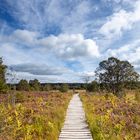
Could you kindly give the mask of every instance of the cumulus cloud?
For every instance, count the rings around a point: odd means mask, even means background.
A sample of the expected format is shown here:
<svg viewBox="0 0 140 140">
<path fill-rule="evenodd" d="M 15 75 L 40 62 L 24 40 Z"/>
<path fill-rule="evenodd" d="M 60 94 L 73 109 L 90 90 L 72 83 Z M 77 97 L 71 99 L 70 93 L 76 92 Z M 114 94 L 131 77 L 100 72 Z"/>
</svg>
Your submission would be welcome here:
<svg viewBox="0 0 140 140">
<path fill-rule="evenodd" d="M 85 66 L 85 61 L 96 58 L 100 57 L 99 48 L 95 41 L 91 39 L 87 39 L 81 34 L 61 34 L 57 36 L 52 35 L 47 37 L 43 37 L 39 36 L 38 32 L 34 32 L 26 30 L 19 30 L 19 29 L 8 35 L 1 35 L 0 40 L 1 38 L 0 56 L 4 56 L 4 62 L 9 66 L 11 66 L 16 73 L 21 73 L 22 71 L 26 77 L 30 77 L 29 74 L 32 75 L 31 77 L 39 75 L 50 76 L 57 76 L 60 82 L 59 76 L 68 74 L 67 77 L 70 75 L 74 75 L 73 68 L 65 67 L 64 65 L 68 62 L 72 61 L 76 61 L 81 64 L 88 69 L 88 66 Z M 27 46 L 26 49 L 22 46 Z M 65 78 L 62 80 L 66 81 L 66 78 L 62 77 Z"/>
<path fill-rule="evenodd" d="M 94 40 L 90 39 L 84 39 L 83 35 L 79 34 L 61 34 L 58 36 L 52 36 L 39 40 L 40 44 L 48 49 L 48 48 L 54 52 L 57 56 L 67 59 L 71 59 L 72 60 L 81 57 L 99 57 L 100 54 L 99 53 L 98 46 Z"/>
<path fill-rule="evenodd" d="M 123 60 L 127 60 L 132 63 L 135 67 L 136 68 L 138 68 L 140 60 L 140 54 L 139 56 L 140 52 L 140 40 L 134 40 L 136 41 L 132 42 L 131 43 L 120 47 L 116 49 L 108 49 L 106 55 L 106 57 L 112 56 L 117 57 Z"/>
<path fill-rule="evenodd" d="M 7 35 L 0 34 L 0 40 L 1 44 L 3 42 L 16 43 L 25 44 L 29 46 L 30 46 L 36 43 L 36 40 L 39 35 L 38 32 L 35 32 L 27 30 L 23 30 L 17 29 L 18 30 L 14 30 L 11 34 Z"/>
<path fill-rule="evenodd" d="M 38 34 L 39 33 L 26 30 L 15 30 L 11 35 L 7 36 L 1 37 L 1 41 L 12 43 L 24 44 L 30 47 L 35 48 L 38 46 L 39 48 L 37 49 L 41 51 L 42 50 L 47 52 L 45 53 L 51 52 L 55 54 L 57 56 L 64 59 L 75 59 L 81 57 L 99 57 L 99 48 L 95 41 L 91 39 L 85 39 L 83 35 L 81 34 L 61 34 L 57 36 L 52 35 L 47 37 L 44 37 L 40 39 Z"/>
<path fill-rule="evenodd" d="M 100 28 L 99 32 L 105 36 L 105 37 L 109 38 L 113 38 L 119 36 L 121 36 L 123 32 L 123 31 L 132 29 L 133 25 L 139 21 L 140 21 L 140 1 L 136 1 L 135 3 L 134 1 L 133 11 L 128 11 L 121 9 L 119 12 L 115 13 L 109 17 L 108 18 L 106 23 Z"/>
</svg>

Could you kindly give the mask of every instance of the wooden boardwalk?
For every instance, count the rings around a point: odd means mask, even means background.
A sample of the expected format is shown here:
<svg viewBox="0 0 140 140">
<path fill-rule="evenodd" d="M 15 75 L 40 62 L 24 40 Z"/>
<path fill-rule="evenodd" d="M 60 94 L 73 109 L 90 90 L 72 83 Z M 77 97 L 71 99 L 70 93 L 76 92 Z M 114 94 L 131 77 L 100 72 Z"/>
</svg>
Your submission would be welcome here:
<svg viewBox="0 0 140 140">
<path fill-rule="evenodd" d="M 65 120 L 65 122 L 60 134 L 59 139 L 60 140 L 93 140 L 87 124 L 86 122 L 85 115 L 82 105 L 82 103 L 80 99 L 78 94 L 75 94 L 70 102 L 70 103 L 67 110 L 67 114 Z"/>
</svg>

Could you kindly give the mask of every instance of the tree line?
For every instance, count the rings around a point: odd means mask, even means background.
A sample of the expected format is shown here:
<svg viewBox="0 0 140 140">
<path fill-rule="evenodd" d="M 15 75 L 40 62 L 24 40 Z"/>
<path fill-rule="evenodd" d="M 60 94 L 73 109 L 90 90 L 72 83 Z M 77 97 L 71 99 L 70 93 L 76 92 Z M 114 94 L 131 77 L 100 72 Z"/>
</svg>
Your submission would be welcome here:
<svg viewBox="0 0 140 140">
<path fill-rule="evenodd" d="M 22 80 L 24 79 L 20 80 L 18 84 L 16 85 L 17 89 L 17 90 L 26 91 L 45 91 L 58 90 L 62 92 L 67 92 L 69 89 L 69 85 L 65 83 L 63 83 L 59 85 L 57 85 L 53 84 L 53 85 L 49 83 L 41 84 L 37 79 L 31 80 L 29 82 L 26 80 Z"/>
<path fill-rule="evenodd" d="M 86 89 L 87 91 L 94 92 L 94 91 L 99 92 L 107 92 L 112 93 L 117 96 L 120 97 L 124 95 L 124 89 L 140 89 L 140 86 L 139 75 L 135 70 L 131 63 L 127 61 L 122 61 L 117 58 L 113 57 L 111 57 L 106 60 L 101 61 L 96 69 L 95 74 L 95 80 L 90 83 L 86 82 L 86 83 L 79 86 L 79 85 L 74 88 L 79 89 Z M 55 89 L 59 90 L 62 92 L 67 92 L 69 88 L 72 88 L 67 84 L 56 85 L 48 84 L 43 85 L 36 79 L 28 81 L 23 79 L 22 80 L 21 79 L 17 85 L 16 83 L 16 89 L 18 90 L 31 91 L 41 91 L 39 90 L 46 91 L 51 91 L 49 90 Z M 7 91 L 8 86 L 6 83 L 5 75 L 7 67 L 3 64 L 2 58 L 0 58 L 0 92 L 3 93 Z"/>
</svg>

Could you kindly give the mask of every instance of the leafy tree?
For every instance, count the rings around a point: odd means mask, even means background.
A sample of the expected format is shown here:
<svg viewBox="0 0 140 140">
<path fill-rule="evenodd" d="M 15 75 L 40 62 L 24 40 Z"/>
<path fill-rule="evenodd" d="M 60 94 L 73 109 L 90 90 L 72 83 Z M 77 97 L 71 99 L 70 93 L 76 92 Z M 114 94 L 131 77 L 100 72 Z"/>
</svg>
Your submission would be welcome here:
<svg viewBox="0 0 140 140">
<path fill-rule="evenodd" d="M 32 89 L 38 91 L 39 91 L 41 87 L 40 82 L 36 79 L 32 80 L 30 80 L 29 83 Z"/>
<path fill-rule="evenodd" d="M 6 68 L 7 68 L 3 63 L 3 61 L 1 57 L 0 58 L 0 81 L 4 82 L 5 84 L 5 78 Z"/>
<path fill-rule="evenodd" d="M 3 61 L 1 57 L 0 59 L 0 91 L 1 93 L 5 93 L 7 91 L 7 87 L 5 78 L 6 68 L 7 68 L 3 63 Z"/>
<path fill-rule="evenodd" d="M 69 89 L 68 84 L 65 83 L 61 85 L 59 90 L 62 92 L 67 92 Z"/>
<path fill-rule="evenodd" d="M 0 80 L 0 93 L 6 93 L 8 89 L 8 85 L 7 87 L 6 83 L 4 83 L 4 82 Z"/>
<path fill-rule="evenodd" d="M 94 92 L 98 91 L 99 87 L 99 83 L 98 85 L 97 81 L 93 81 L 92 83 L 88 84 L 87 89 L 89 92 Z"/>
<path fill-rule="evenodd" d="M 23 91 L 29 91 L 30 87 L 28 81 L 26 80 L 22 80 L 24 79 L 20 80 L 20 81 L 17 86 L 17 89 Z"/>
<path fill-rule="evenodd" d="M 139 77 L 139 74 L 135 71 L 133 66 L 127 61 L 122 61 L 116 58 L 112 57 L 109 58 L 99 63 L 99 67 L 95 70 L 96 76 L 100 83 L 104 84 L 107 90 L 111 92 L 117 96 L 121 97 L 123 94 L 124 83 L 127 82 L 133 81 L 137 81 Z"/>
</svg>

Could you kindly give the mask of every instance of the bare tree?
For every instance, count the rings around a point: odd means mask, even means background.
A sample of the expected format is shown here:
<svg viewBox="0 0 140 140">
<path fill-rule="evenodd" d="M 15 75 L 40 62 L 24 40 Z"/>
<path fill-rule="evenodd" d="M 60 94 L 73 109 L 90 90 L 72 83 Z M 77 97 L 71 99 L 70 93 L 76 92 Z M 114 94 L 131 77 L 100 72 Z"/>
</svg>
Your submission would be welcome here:
<svg viewBox="0 0 140 140">
<path fill-rule="evenodd" d="M 15 98 L 16 94 L 16 85 L 15 85 L 18 80 L 17 75 L 16 77 L 16 72 L 10 67 L 9 67 L 6 73 L 6 79 L 9 83 L 10 91 L 8 94 L 8 103 L 10 103 L 14 106 L 15 106 L 15 102 L 16 98 L 15 100 L 16 96 Z"/>
<path fill-rule="evenodd" d="M 83 80 L 85 84 L 85 89 L 87 93 L 87 88 L 88 84 L 91 80 L 91 76 L 87 75 L 83 75 L 85 76 L 82 76 L 82 80 Z"/>
</svg>

